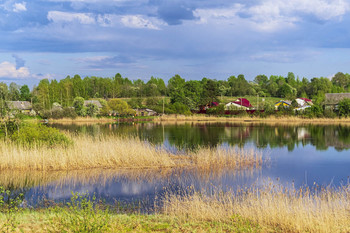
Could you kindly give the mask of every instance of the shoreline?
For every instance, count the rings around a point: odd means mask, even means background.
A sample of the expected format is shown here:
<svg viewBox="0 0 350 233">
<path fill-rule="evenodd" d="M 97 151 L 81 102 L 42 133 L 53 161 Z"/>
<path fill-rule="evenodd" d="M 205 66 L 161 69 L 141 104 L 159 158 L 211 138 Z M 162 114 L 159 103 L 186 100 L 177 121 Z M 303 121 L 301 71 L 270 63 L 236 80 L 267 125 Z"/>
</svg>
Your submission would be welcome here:
<svg viewBox="0 0 350 233">
<path fill-rule="evenodd" d="M 283 117 L 270 116 L 265 118 L 259 117 L 223 117 L 219 116 L 197 115 L 188 116 L 180 115 L 165 115 L 161 116 L 158 116 L 146 118 L 101 118 L 81 117 L 74 119 L 67 118 L 59 119 L 49 119 L 48 122 L 50 124 L 54 123 L 63 124 L 80 124 L 87 123 L 85 124 L 104 123 L 133 123 L 131 122 L 140 123 L 146 122 L 163 123 L 195 122 L 206 123 L 212 122 L 235 123 L 249 123 L 284 124 L 327 124 L 339 124 L 350 125 L 350 118 L 305 118 L 294 116 L 281 116 Z"/>
</svg>

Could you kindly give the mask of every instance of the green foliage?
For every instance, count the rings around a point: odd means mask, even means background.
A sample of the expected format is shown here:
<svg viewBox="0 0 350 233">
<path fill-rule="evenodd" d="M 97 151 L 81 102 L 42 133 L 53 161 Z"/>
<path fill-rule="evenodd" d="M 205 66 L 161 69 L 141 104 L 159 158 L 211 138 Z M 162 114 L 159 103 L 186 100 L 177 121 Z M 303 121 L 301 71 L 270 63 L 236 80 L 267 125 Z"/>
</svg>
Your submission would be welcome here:
<svg viewBox="0 0 350 233">
<path fill-rule="evenodd" d="M 191 113 L 189 107 L 184 104 L 177 102 L 175 103 L 170 105 L 169 108 L 170 109 L 172 113 L 177 114 L 191 115 Z"/>
<path fill-rule="evenodd" d="M 144 107 L 143 106 L 143 99 L 141 98 L 133 98 L 129 100 L 128 104 L 131 108 L 135 109 Z"/>
<path fill-rule="evenodd" d="M 129 115 L 134 115 L 135 113 L 136 112 L 132 109 L 130 107 L 125 101 L 118 99 L 112 99 L 108 101 L 108 105 L 111 110 L 115 113 L 122 116 Z"/>
<path fill-rule="evenodd" d="M 86 116 L 87 112 L 86 114 L 86 108 L 84 106 L 84 98 L 80 97 L 76 97 L 73 102 L 73 106 L 78 116 Z"/>
<path fill-rule="evenodd" d="M 82 195 L 74 192 L 69 203 L 67 203 L 67 208 L 56 208 L 55 213 L 55 217 L 51 220 L 52 230 L 56 232 L 84 232 L 89 233 L 110 232 L 110 215 L 108 209 L 104 210 L 98 205 L 96 203 L 96 199 L 94 196 L 91 200 L 87 195 Z"/>
<path fill-rule="evenodd" d="M 99 110 L 96 104 L 90 103 L 88 105 L 87 103 L 86 110 L 86 114 L 91 117 L 92 117 L 96 116 L 99 111 Z"/>
<path fill-rule="evenodd" d="M 209 108 L 206 110 L 207 114 L 212 115 L 224 115 L 225 113 L 225 105 L 221 104 L 220 105 L 210 108 Z"/>
<path fill-rule="evenodd" d="M 324 116 L 323 113 L 323 108 L 318 105 L 314 105 L 309 108 L 306 108 L 302 114 L 307 117 L 310 118 L 315 118 L 315 117 L 319 118 Z"/>
<path fill-rule="evenodd" d="M 338 106 L 339 110 L 339 115 L 342 116 L 350 116 L 350 99 L 346 98 L 339 102 Z"/>
<path fill-rule="evenodd" d="M 5 215 L 5 221 L 1 223 L 0 224 L 0 231 L 3 232 L 14 232 L 19 224 L 19 223 L 18 219 L 17 221 L 18 213 L 22 210 L 19 208 L 24 199 L 24 194 L 20 190 L 19 192 L 13 191 L 9 190 L 11 189 L 6 190 L 2 187 L 0 187 L 0 212 Z"/>
<path fill-rule="evenodd" d="M 159 100 L 158 98 L 154 97 L 150 97 L 146 98 L 146 106 L 150 107 L 151 106 L 156 106 L 158 104 Z"/>
<path fill-rule="evenodd" d="M 263 107 L 264 111 L 263 115 L 267 116 L 270 115 L 274 114 L 275 112 L 275 106 L 273 104 L 265 103 L 264 103 Z"/>
<path fill-rule="evenodd" d="M 18 126 L 17 130 L 16 130 L 9 136 L 11 140 L 21 144 L 30 146 L 36 144 L 50 146 L 69 146 L 73 142 L 65 134 L 60 132 L 58 129 L 49 127 L 41 124 L 23 124 Z"/>
</svg>

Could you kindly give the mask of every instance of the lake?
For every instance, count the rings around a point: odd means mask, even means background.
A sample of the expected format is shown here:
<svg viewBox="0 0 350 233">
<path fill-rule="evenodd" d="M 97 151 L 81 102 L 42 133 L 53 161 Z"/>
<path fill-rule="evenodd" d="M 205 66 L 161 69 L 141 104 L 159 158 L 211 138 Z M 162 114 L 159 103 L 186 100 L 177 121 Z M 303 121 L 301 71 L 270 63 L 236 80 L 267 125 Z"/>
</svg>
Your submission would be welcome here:
<svg viewBox="0 0 350 233">
<path fill-rule="evenodd" d="M 64 201 L 69 199 L 73 192 L 77 192 L 93 194 L 109 203 L 119 202 L 126 205 L 130 208 L 151 209 L 155 200 L 159 199 L 167 192 L 183 192 L 191 188 L 199 190 L 220 190 L 235 189 L 239 187 L 248 187 L 253 184 L 258 186 L 270 181 L 288 186 L 293 185 L 297 187 L 318 185 L 336 187 L 348 183 L 350 172 L 350 127 L 342 125 L 278 125 L 250 123 L 181 123 L 163 124 L 151 123 L 103 124 L 77 125 L 73 124 L 53 124 L 49 126 L 77 134 L 86 134 L 97 136 L 102 134 L 127 135 L 137 137 L 159 147 L 163 147 L 175 153 L 205 147 L 229 146 L 247 149 L 253 148 L 261 152 L 265 162 L 261 168 L 250 170 L 225 170 L 204 172 L 193 169 L 138 170 L 103 170 L 60 172 L 3 173 L 0 178 L 0 186 L 25 189 L 27 202 L 31 205 L 43 204 L 43 200 L 52 201 Z"/>
</svg>

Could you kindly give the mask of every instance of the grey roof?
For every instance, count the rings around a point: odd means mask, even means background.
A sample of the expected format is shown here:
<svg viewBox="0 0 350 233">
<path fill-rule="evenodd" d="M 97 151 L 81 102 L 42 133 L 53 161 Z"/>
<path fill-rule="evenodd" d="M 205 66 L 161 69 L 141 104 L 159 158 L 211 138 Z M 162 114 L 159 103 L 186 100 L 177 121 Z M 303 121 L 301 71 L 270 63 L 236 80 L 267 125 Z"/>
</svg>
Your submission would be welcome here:
<svg viewBox="0 0 350 233">
<path fill-rule="evenodd" d="M 7 105 L 10 110 L 31 110 L 32 108 L 32 106 L 30 102 L 26 101 L 6 101 Z"/>
<path fill-rule="evenodd" d="M 325 96 L 325 104 L 330 104 L 330 105 L 334 104 L 333 105 L 337 104 L 342 100 L 348 98 L 350 99 L 350 93 L 326 93 Z"/>
<path fill-rule="evenodd" d="M 85 108 L 88 104 L 95 104 L 98 108 L 102 108 L 103 107 L 99 101 L 97 100 L 85 100 L 84 103 Z"/>
</svg>

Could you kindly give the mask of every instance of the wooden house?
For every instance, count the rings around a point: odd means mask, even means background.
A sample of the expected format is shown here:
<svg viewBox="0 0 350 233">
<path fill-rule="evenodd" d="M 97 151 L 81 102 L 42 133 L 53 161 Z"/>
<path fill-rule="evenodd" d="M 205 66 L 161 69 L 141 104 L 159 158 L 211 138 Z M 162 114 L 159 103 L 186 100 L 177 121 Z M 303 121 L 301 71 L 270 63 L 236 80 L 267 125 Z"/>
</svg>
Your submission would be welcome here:
<svg viewBox="0 0 350 233">
<path fill-rule="evenodd" d="M 350 99 L 350 93 L 327 93 L 325 94 L 325 98 L 324 105 L 325 103 L 325 108 L 328 108 L 333 110 L 338 108 L 338 106 L 339 102 L 345 99 Z"/>
</svg>

